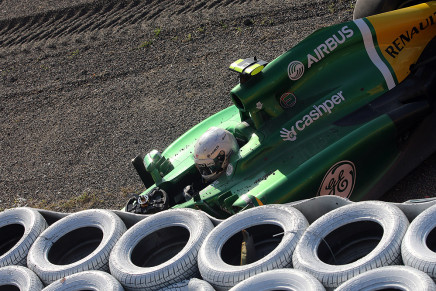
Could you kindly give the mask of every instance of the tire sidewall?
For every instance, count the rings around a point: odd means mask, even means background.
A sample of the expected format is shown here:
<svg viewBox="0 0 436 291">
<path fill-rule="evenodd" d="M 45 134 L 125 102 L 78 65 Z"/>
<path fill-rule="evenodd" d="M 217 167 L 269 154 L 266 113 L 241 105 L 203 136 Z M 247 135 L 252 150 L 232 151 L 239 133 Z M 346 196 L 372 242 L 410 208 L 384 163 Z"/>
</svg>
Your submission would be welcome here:
<svg viewBox="0 0 436 291">
<path fill-rule="evenodd" d="M 42 232 L 48 227 L 47 223 L 40 213 L 36 210 L 24 207 L 22 208 L 16 208 L 3 211 L 0 215 L 0 228 L 7 226 L 7 225 L 18 224 L 24 226 L 24 233 L 17 243 L 9 250 L 0 256 L 0 267 L 11 265 L 17 265 L 26 266 L 27 255 L 31 246 Z"/>
<path fill-rule="evenodd" d="M 288 268 L 292 267 L 292 253 L 299 239 L 308 226 L 308 222 L 301 212 L 294 208 L 289 206 L 279 205 L 266 205 L 243 211 L 229 218 L 220 224 L 209 234 L 200 250 L 198 259 L 200 272 L 202 277 L 218 290 L 225 290 L 232 287 L 244 279 L 259 273 L 274 269 L 284 268 Z M 223 261 L 221 255 L 221 251 L 224 245 L 232 236 L 246 228 L 264 224 L 270 224 L 280 226 L 284 231 L 283 238 L 276 248 L 263 258 L 247 265 L 239 266 L 230 265 Z"/>
<path fill-rule="evenodd" d="M 43 284 L 36 274 L 28 268 L 21 266 L 8 266 L 0 268 L 0 286 L 10 285 L 15 286 L 19 288 L 19 290 L 34 291 L 38 291 L 43 288 Z"/>
<path fill-rule="evenodd" d="M 405 290 L 409 291 L 422 290 L 432 291 L 436 290 L 436 285 L 428 275 L 421 271 L 407 266 L 387 266 L 368 271 L 350 279 L 338 287 L 335 291 L 358 290 L 383 290 L 394 287 L 399 290 Z"/>
<path fill-rule="evenodd" d="M 197 258 L 198 251 L 206 236 L 213 228 L 213 224 L 201 211 L 190 209 L 170 209 L 163 212 L 151 215 L 132 226 L 119 240 L 113 249 L 110 256 L 109 265 L 111 274 L 122 283 L 125 289 L 130 290 L 138 290 L 146 288 L 148 290 L 157 290 L 198 275 Z M 155 232 L 164 228 L 175 226 L 182 227 L 189 231 L 190 236 L 184 247 L 172 258 L 158 265 L 150 267 L 141 267 L 134 264 L 130 257 L 133 249 L 145 238 Z"/>
<path fill-rule="evenodd" d="M 402 4 L 409 1 L 403 0 L 357 0 L 354 7 L 353 14 L 353 20 L 378 14 L 383 13 L 417 4 L 419 3 L 423 3 L 426 1 L 411 1 L 412 3 L 403 7 Z"/>
<path fill-rule="evenodd" d="M 280 269 L 276 270 L 273 270 L 258 274 L 239 283 L 230 289 L 230 291 L 259 290 L 276 290 L 280 288 L 280 290 L 284 289 L 289 290 L 320 291 L 325 290 L 322 284 L 313 276 L 305 272 L 295 269 Z"/>
<path fill-rule="evenodd" d="M 32 246 L 29 252 L 27 262 L 29 268 L 35 272 L 42 280 L 45 284 L 49 284 L 63 277 L 82 271 L 95 269 L 104 271 L 108 271 L 108 262 L 110 251 L 126 228 L 124 224 L 118 216 L 109 210 L 93 209 L 83 211 L 66 216 L 53 224 L 44 231 Z M 84 227 L 94 227 L 102 230 L 103 236 L 97 248 L 93 250 L 90 254 L 83 258 L 70 264 L 62 265 L 53 264 L 48 258 L 48 254 L 51 248 L 60 238 L 73 231 Z"/>
<path fill-rule="evenodd" d="M 95 290 L 116 291 L 120 291 L 124 290 L 119 282 L 112 276 L 108 273 L 101 271 L 93 270 L 91 271 L 86 271 L 74 274 L 57 280 L 49 285 L 42 290 L 45 291 L 64 291 L 87 290 Z"/>
<path fill-rule="evenodd" d="M 313 275 L 327 288 L 334 288 L 348 279 L 365 271 L 386 265 L 401 264 L 401 255 L 400 248 L 402 239 L 409 223 L 403 212 L 397 207 L 384 202 L 374 201 L 359 202 L 338 208 L 324 215 L 314 222 L 307 230 L 299 242 L 293 255 L 294 267 L 307 272 Z M 335 230 L 350 223 L 360 221 L 370 221 L 375 222 L 381 225 L 383 229 L 383 234 L 381 239 L 377 245 L 370 253 L 359 259 L 351 263 L 342 265 L 331 265 L 323 262 L 318 256 L 317 251 L 323 239 L 329 234 Z"/>
<path fill-rule="evenodd" d="M 402 256 L 404 264 L 415 268 L 425 272 L 434 279 L 436 279 L 436 253 L 429 249 L 427 242 L 428 235 L 436 228 L 436 205 L 434 205 L 424 211 L 415 218 L 410 225 L 403 239 L 401 248 L 402 252 Z"/>
</svg>

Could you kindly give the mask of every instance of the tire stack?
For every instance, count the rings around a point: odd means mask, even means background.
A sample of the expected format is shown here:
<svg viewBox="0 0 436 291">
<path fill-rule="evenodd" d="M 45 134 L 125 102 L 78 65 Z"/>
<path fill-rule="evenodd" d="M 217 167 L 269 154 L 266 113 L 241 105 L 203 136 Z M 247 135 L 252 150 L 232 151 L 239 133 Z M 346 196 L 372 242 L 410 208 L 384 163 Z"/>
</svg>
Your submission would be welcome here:
<svg viewBox="0 0 436 291">
<path fill-rule="evenodd" d="M 16 208 L 0 212 L 0 290 L 7 290 L 239 290 L 374 290 L 387 289 L 412 290 L 436 290 L 436 205 L 427 208 L 409 223 L 405 213 L 392 203 L 376 201 L 366 201 L 345 205 L 329 211 L 310 224 L 302 212 L 290 205 L 266 205 L 244 211 L 222 221 L 212 219 L 200 211 L 189 209 L 172 209 L 152 215 L 138 221 L 128 228 L 125 217 L 113 211 L 93 209 L 70 214 L 48 225 L 40 211 L 29 208 Z"/>
</svg>

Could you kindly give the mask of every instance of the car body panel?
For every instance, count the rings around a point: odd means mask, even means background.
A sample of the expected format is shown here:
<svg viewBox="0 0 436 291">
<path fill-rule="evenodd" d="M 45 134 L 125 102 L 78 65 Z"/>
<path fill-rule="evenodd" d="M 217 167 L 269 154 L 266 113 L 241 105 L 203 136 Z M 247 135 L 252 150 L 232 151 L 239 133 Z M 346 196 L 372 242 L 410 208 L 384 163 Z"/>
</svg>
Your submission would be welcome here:
<svg viewBox="0 0 436 291">
<path fill-rule="evenodd" d="M 421 54 L 424 48 L 435 35 L 436 17 L 435 6 L 435 2 L 430 2 L 411 7 L 377 15 L 367 17 L 367 22 L 371 24 L 371 29 L 375 35 L 379 50 L 392 69 L 397 79 L 397 82 L 402 82 L 410 73 L 410 66 L 416 62 Z M 385 23 L 395 23 L 395 26 L 386 26 Z"/>
<path fill-rule="evenodd" d="M 373 193 L 374 187 L 380 183 L 402 155 L 402 145 L 399 141 L 431 112 L 429 101 L 420 99 L 416 102 L 403 102 L 400 97 L 403 84 L 411 73 L 411 65 L 416 63 L 429 43 L 436 35 L 436 1 L 336 25 L 318 30 L 294 47 L 268 64 L 254 75 L 247 77 L 230 92 L 234 105 L 212 116 L 185 133 L 156 158 L 156 170 L 153 175 L 156 183 L 140 195 L 147 195 L 156 185 L 168 192 L 172 200 L 171 207 L 184 207 L 199 208 L 218 218 L 226 217 L 248 207 L 270 203 L 285 203 L 321 195 L 336 195 L 356 201 L 370 198 L 383 193 Z M 195 167 L 192 152 L 196 141 L 211 125 L 227 129 L 244 142 L 238 153 L 232 156 L 229 167 L 217 180 L 200 190 L 198 198 L 185 201 L 182 197 L 183 188 L 201 178 Z M 154 163 L 150 157 L 145 157 L 145 163 L 149 170 Z"/>
</svg>

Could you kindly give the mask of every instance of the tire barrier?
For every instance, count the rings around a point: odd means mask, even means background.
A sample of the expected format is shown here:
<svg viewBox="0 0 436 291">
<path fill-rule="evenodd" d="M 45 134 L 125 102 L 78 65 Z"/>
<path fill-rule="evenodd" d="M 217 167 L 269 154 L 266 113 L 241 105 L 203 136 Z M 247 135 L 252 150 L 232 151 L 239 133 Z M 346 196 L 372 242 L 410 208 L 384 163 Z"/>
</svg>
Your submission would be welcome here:
<svg viewBox="0 0 436 291">
<path fill-rule="evenodd" d="M 436 281 L 436 204 L 420 214 L 412 221 L 406 233 L 402 243 L 402 256 L 404 264 L 422 271 L 426 273 Z"/>
<path fill-rule="evenodd" d="M 190 278 L 192 279 L 182 281 L 182 282 L 177 283 L 165 288 L 158 290 L 161 291 L 214 291 L 215 289 L 207 282 L 206 281 L 195 278 Z"/>
<path fill-rule="evenodd" d="M 120 238 L 126 229 L 125 225 L 117 215 L 108 210 L 94 210 L 86 210 L 66 216 L 50 226 L 38 237 L 28 252 L 27 263 L 28 267 L 36 273 L 46 285 L 72 274 L 88 270 L 97 270 L 108 271 L 108 263 L 109 255 L 114 245 Z"/>
<path fill-rule="evenodd" d="M 375 201 L 367 201 L 354 203 L 334 210 L 326 214 L 311 224 L 299 242 L 293 254 L 294 267 L 310 273 L 319 280 L 327 288 L 335 288 L 347 280 L 363 272 L 383 266 L 401 264 L 401 242 L 409 224 L 408 220 L 402 211 L 395 206 L 385 202 Z"/>
<path fill-rule="evenodd" d="M 11 265 L 0 268 L 0 290 L 18 290 L 35 291 L 39 291 L 43 288 L 43 284 L 36 274 L 32 271 L 26 267 L 20 266 Z"/>
<path fill-rule="evenodd" d="M 207 237 L 198 255 L 198 263 L 201 276 L 217 290 L 227 290 L 244 279 L 259 273 L 274 269 L 287 268 L 292 267 L 292 253 L 304 231 L 308 226 L 308 222 L 300 211 L 286 205 L 267 205 L 249 209 L 233 216 L 216 226 Z M 248 264 L 240 265 L 241 257 L 242 229 L 252 235 L 251 252 L 247 246 L 247 257 L 251 256 Z"/>
<path fill-rule="evenodd" d="M 105 272 L 101 271 L 91 270 L 93 271 L 86 271 L 67 276 L 52 283 L 43 289 L 43 291 L 67 291 L 90 290 L 118 291 L 122 291 L 124 290 L 121 284 L 111 275 Z"/>
<path fill-rule="evenodd" d="M 206 237 L 213 228 L 212 222 L 200 211 L 189 209 L 170 209 L 150 216 L 131 227 L 119 240 L 112 251 L 109 262 L 111 274 L 120 281 L 126 290 L 157 290 L 187 279 L 198 276 L 197 258 L 198 252 Z"/>
<path fill-rule="evenodd" d="M 387 266 L 368 271 L 350 279 L 338 287 L 335 291 L 358 290 L 393 290 L 415 291 L 417 290 L 436 291 L 436 285 L 429 276 L 425 273 L 416 269 L 406 266 Z"/>
<path fill-rule="evenodd" d="M 325 289 L 354 290 L 353 280 L 357 279 L 360 287 L 367 284 L 389 288 L 400 286 L 405 290 L 419 290 L 407 280 L 414 280 L 426 285 L 429 277 L 435 280 L 436 236 L 436 198 L 402 203 L 392 203 L 376 201 L 354 202 L 338 197 L 320 197 L 283 205 L 268 205 L 246 210 L 225 220 L 216 219 L 200 211 L 191 209 L 174 209 L 147 216 L 139 215 L 113 210 L 87 210 L 70 214 L 27 208 L 17 208 L 0 212 L 0 261 L 7 266 L 0 266 L 0 290 L 45 290 L 75 290 L 76 283 L 79 289 L 96 290 L 139 290 L 243 290 L 237 288 L 260 290 L 268 284 L 280 283 L 282 287 L 300 283 L 297 278 L 303 276 L 306 284 L 316 278 Z M 430 287 L 421 290 L 434 290 L 432 284 L 428 283 Z M 309 286 L 295 288 L 309 290 Z M 27 261 L 28 268 L 21 265 Z M 97 286 L 104 282 L 103 289 Z"/>
<path fill-rule="evenodd" d="M 30 248 L 39 235 L 47 228 L 47 223 L 41 214 L 37 210 L 22 207 L 22 208 L 9 209 L 0 213 L 0 267 L 11 265 L 17 265 L 26 266 L 27 255 Z"/>
<path fill-rule="evenodd" d="M 279 269 L 277 270 L 273 270 L 258 274 L 237 284 L 237 285 L 231 288 L 230 291 L 259 290 L 294 290 L 317 291 L 325 290 L 322 284 L 313 276 L 305 272 L 295 269 Z"/>
</svg>

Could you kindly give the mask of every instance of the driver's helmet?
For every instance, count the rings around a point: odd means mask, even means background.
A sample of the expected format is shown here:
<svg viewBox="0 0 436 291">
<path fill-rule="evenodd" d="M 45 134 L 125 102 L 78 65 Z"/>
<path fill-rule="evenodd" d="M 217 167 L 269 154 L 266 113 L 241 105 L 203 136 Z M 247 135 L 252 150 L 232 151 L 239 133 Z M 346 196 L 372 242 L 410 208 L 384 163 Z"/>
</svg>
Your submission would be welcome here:
<svg viewBox="0 0 436 291">
<path fill-rule="evenodd" d="M 216 179 L 227 167 L 232 153 L 238 153 L 239 147 L 235 138 L 230 132 L 224 129 L 215 127 L 210 127 L 197 141 L 194 148 L 194 160 L 197 168 L 204 179 L 208 181 Z"/>
</svg>

